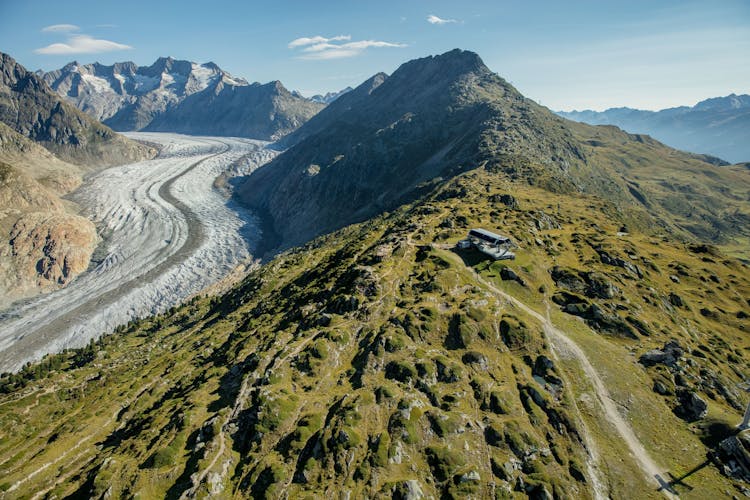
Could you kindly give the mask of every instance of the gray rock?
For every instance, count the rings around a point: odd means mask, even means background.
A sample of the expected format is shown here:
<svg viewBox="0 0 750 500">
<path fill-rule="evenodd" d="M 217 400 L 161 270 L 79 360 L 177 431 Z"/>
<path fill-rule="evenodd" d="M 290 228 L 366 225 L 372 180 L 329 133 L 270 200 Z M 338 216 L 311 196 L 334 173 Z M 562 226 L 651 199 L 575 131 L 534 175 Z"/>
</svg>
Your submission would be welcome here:
<svg viewBox="0 0 750 500">
<path fill-rule="evenodd" d="M 502 204 L 511 209 L 518 209 L 519 207 L 517 200 L 513 196 L 509 194 L 504 194 L 500 195 L 494 195 L 489 198 L 492 203 L 498 203 Z"/>
<path fill-rule="evenodd" d="M 394 487 L 393 496 L 393 500 L 419 500 L 425 497 L 420 484 L 417 480 L 411 479 L 399 483 Z"/>
<path fill-rule="evenodd" d="M 645 353 L 639 358 L 639 362 L 645 366 L 652 366 L 658 364 L 663 364 L 669 366 L 674 366 L 679 359 L 684 355 L 684 350 L 680 344 L 677 341 L 673 340 L 666 343 L 662 349 L 654 349 Z"/>
<path fill-rule="evenodd" d="M 683 390 L 678 393 L 678 399 L 680 406 L 675 411 L 680 417 L 688 421 L 694 421 L 704 418 L 707 414 L 708 410 L 708 406 L 705 400 L 700 397 L 696 392 L 689 390 Z"/>
<path fill-rule="evenodd" d="M 659 381 L 655 381 L 653 387 L 654 392 L 655 392 L 661 395 L 670 395 L 673 393 L 672 392 L 666 385 Z"/>
<path fill-rule="evenodd" d="M 477 471 L 473 470 L 469 472 L 460 476 L 459 479 L 459 483 L 473 482 L 477 482 L 481 480 L 480 475 Z"/>
<path fill-rule="evenodd" d="M 669 297 L 669 299 L 670 303 L 676 307 L 684 307 L 684 302 L 680 296 L 673 292 L 670 292 Z"/>
</svg>

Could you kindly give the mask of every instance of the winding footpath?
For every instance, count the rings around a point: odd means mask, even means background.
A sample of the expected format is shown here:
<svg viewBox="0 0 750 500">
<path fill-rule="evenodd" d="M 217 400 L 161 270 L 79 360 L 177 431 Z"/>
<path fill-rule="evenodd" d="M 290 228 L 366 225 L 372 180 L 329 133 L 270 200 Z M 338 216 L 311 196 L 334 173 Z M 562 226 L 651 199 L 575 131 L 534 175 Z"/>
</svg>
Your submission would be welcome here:
<svg viewBox="0 0 750 500">
<path fill-rule="evenodd" d="M 613 426 L 620 437 L 626 444 L 632 457 L 644 474 L 646 478 L 668 498 L 677 498 L 669 489 L 663 488 L 662 470 L 652 459 L 645 448 L 635 434 L 632 428 L 618 410 L 616 404 L 598 373 L 591 363 L 583 350 L 563 332 L 556 327 L 549 318 L 549 312 L 544 316 L 511 295 L 498 288 L 474 272 L 475 279 L 481 283 L 499 297 L 505 300 L 535 319 L 541 323 L 545 333 L 551 341 L 556 351 L 562 352 L 576 360 L 592 385 L 594 391 L 599 404 L 607 419 Z M 602 493 L 598 490 L 597 497 Z"/>
<path fill-rule="evenodd" d="M 249 262 L 260 232 L 252 214 L 230 203 L 213 187 L 214 180 L 241 160 L 247 172 L 271 159 L 275 154 L 265 148 L 266 143 L 247 139 L 192 137 L 169 134 L 131 134 L 130 136 L 161 144 L 162 152 L 157 159 L 108 169 L 88 179 L 73 197 L 96 224 L 106 250 L 104 258 L 92 269 L 80 276 L 66 288 L 14 306 L 0 317 L 0 371 L 18 369 L 27 361 L 70 347 L 78 347 L 130 320 L 163 311 L 222 278 L 238 266 Z"/>
</svg>

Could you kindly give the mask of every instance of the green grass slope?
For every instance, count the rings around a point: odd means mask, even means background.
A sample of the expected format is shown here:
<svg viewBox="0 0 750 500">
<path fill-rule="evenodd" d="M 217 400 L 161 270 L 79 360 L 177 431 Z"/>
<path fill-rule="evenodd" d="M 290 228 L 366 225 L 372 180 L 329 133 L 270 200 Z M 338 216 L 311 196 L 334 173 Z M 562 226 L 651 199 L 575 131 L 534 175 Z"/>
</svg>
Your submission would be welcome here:
<svg viewBox="0 0 750 500">
<path fill-rule="evenodd" d="M 585 374 L 580 358 L 549 334 L 532 311 L 548 317 L 578 347 L 598 375 L 622 420 L 662 472 L 680 477 L 701 463 L 721 433 L 740 421 L 746 396 L 736 385 L 748 375 L 747 313 L 750 282 L 747 266 L 709 246 L 684 244 L 662 230 L 619 232 L 624 220 L 615 203 L 585 195 L 573 197 L 515 181 L 502 163 L 462 174 L 415 202 L 277 256 L 221 298 L 199 298 L 164 315 L 133 324 L 87 348 L 54 356 L 0 381 L 0 488 L 6 498 L 55 497 L 118 497 L 307 498 L 334 497 L 409 498 L 418 493 L 438 498 L 516 498 L 661 497 L 653 477 L 646 477 L 601 407 L 599 391 Z M 508 234 L 519 244 L 517 261 L 495 264 L 475 253 L 453 251 L 453 244 L 475 225 Z M 708 464 L 674 487 L 685 498 L 712 498 L 740 491 L 741 485 Z M 681 348 L 670 362 L 643 363 L 640 356 L 675 339 Z M 685 414 L 685 395 L 703 400 L 707 412 L 695 420 Z"/>
</svg>

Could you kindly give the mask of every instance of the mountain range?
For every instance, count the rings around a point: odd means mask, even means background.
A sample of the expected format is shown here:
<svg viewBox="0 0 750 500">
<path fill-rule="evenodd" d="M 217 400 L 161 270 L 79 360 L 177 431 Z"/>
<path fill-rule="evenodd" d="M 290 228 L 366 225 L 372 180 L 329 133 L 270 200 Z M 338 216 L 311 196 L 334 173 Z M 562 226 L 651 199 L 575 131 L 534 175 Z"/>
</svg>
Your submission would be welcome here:
<svg viewBox="0 0 750 500">
<path fill-rule="evenodd" d="M 747 264 L 731 255 L 748 258 L 750 170 L 708 156 L 677 151 L 645 135 L 569 121 L 526 98 L 470 51 L 457 50 L 404 63 L 390 76 L 380 72 L 336 100 L 278 143 L 287 150 L 236 183 L 235 196 L 266 220 L 263 238 L 275 238 L 265 262 L 222 296 L 199 296 L 165 314 L 132 322 L 86 347 L 52 355 L 18 373 L 0 375 L 0 490 L 11 496 L 208 498 L 656 498 L 664 494 L 711 498 L 743 494 L 749 479 L 737 462 L 746 459 L 750 436 L 735 429 L 746 406 L 740 384 L 750 376 L 747 334 L 750 282 Z M 494 261 L 456 244 L 479 226 L 503 234 L 515 244 L 515 261 Z"/>
<path fill-rule="evenodd" d="M 353 90 L 351 87 L 347 87 L 337 92 L 328 92 L 324 95 L 318 94 L 315 95 L 310 98 L 312 101 L 327 105 L 331 103 L 343 95 Z"/>
<path fill-rule="evenodd" d="M 57 94 L 37 75 L 28 71 L 7 54 L 0 53 L 0 120 L 18 133 L 39 143 L 64 160 L 79 164 L 93 166 L 106 166 L 135 161 L 152 156 L 155 152 L 135 142 L 126 139 L 74 107 L 63 102 Z"/>
<path fill-rule="evenodd" d="M 647 134 L 675 148 L 687 151 L 712 155 L 733 163 L 737 163 L 750 161 L 750 95 L 741 95 L 731 94 L 727 96 L 707 99 L 691 107 L 683 106 L 655 111 L 638 110 L 626 107 L 612 108 L 600 112 L 588 110 L 582 111 L 558 112 L 559 116 L 594 125 L 606 124 L 615 125 L 631 133 Z"/>
<path fill-rule="evenodd" d="M 163 57 L 145 68 L 128 61 L 107 66 L 96 63 L 84 65 L 73 62 L 60 69 L 41 74 L 42 78 L 71 104 L 118 131 L 167 131 L 187 134 L 248 137 L 266 140 L 275 140 L 297 128 L 319 110 L 322 105 L 290 92 L 278 81 L 265 84 L 256 83 L 250 84 L 243 79 L 233 77 L 213 63 L 200 64 Z"/>
</svg>

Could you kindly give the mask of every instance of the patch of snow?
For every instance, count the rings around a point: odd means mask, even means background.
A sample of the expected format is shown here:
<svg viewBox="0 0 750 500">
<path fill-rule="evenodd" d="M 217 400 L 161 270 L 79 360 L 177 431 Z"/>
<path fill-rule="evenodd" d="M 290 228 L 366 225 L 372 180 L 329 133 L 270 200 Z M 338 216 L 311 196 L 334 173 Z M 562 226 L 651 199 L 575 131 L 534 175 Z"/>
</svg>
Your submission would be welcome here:
<svg viewBox="0 0 750 500">
<path fill-rule="evenodd" d="M 134 74 L 133 79 L 135 83 L 135 91 L 143 93 L 156 89 L 159 85 L 161 79 L 138 74 Z"/>
<path fill-rule="evenodd" d="M 82 73 L 81 77 L 85 83 L 92 87 L 95 92 L 102 93 L 109 93 L 113 92 L 112 87 L 106 79 L 89 74 Z"/>
<path fill-rule="evenodd" d="M 192 74 L 197 84 L 197 92 L 206 88 L 216 79 L 217 75 L 216 70 L 209 68 L 204 65 L 199 65 L 193 62 L 192 67 Z"/>
</svg>

